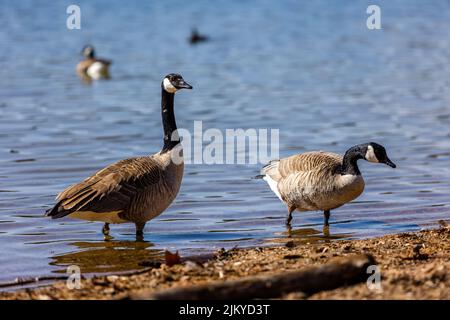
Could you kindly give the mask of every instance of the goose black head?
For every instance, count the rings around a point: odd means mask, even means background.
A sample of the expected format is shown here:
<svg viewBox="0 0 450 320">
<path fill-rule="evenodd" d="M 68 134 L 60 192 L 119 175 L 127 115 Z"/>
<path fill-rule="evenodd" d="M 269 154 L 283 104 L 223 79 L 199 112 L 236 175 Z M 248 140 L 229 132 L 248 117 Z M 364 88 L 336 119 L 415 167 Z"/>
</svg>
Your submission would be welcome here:
<svg viewBox="0 0 450 320">
<path fill-rule="evenodd" d="M 182 76 L 178 74 L 173 74 L 173 73 L 165 76 L 162 82 L 162 88 L 166 91 L 170 93 L 174 93 L 179 90 L 182 89 L 192 89 L 192 86 L 185 82 Z"/>
<path fill-rule="evenodd" d="M 89 45 L 85 45 L 87 46 L 84 46 L 81 52 L 81 54 L 87 58 L 94 58 L 95 54 L 95 50 L 94 50 L 93 46 Z"/>
<path fill-rule="evenodd" d="M 396 168 L 396 166 L 388 157 L 385 149 L 382 145 L 372 142 L 371 142 L 367 144 L 366 148 L 362 149 L 364 159 L 370 162 L 377 163 L 383 163 L 393 168 Z"/>
</svg>

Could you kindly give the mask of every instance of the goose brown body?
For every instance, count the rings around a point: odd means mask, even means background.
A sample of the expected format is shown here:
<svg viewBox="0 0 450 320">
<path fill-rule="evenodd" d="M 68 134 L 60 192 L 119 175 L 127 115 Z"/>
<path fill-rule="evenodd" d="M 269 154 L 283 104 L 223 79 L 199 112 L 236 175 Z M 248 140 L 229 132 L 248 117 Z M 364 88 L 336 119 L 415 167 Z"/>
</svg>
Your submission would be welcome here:
<svg viewBox="0 0 450 320">
<path fill-rule="evenodd" d="M 106 167 L 83 181 L 67 188 L 56 197 L 58 202 L 49 214 L 53 218 L 58 218 L 68 215 L 73 218 L 77 218 L 95 221 L 102 221 L 108 223 L 122 223 L 126 222 L 143 223 L 154 218 L 163 212 L 175 198 L 181 185 L 184 165 L 171 162 L 170 151 L 150 156 L 125 159 Z"/>
<path fill-rule="evenodd" d="M 263 169 L 263 173 L 276 182 L 276 186 L 281 197 L 288 207 L 292 207 L 299 211 L 320 210 L 329 210 L 337 208 L 350 201 L 358 197 L 364 191 L 364 181 L 361 175 L 340 175 L 343 157 L 337 154 L 326 152 L 308 152 L 272 162 Z"/>
<path fill-rule="evenodd" d="M 111 61 L 103 59 L 91 58 L 86 58 L 78 63 L 76 67 L 76 70 L 78 74 L 95 78 L 100 77 L 108 77 L 109 75 L 109 66 L 111 65 Z M 89 69 L 96 63 L 98 64 L 98 69 L 93 72 L 89 72 Z"/>
</svg>

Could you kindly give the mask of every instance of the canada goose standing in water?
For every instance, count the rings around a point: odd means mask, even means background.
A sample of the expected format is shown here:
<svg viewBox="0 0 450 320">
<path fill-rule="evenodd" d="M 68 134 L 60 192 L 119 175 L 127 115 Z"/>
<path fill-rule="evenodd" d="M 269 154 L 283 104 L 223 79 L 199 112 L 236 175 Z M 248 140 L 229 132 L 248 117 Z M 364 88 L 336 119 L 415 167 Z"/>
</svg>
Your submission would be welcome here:
<svg viewBox="0 0 450 320">
<path fill-rule="evenodd" d="M 78 74 L 83 78 L 88 79 L 92 79 L 97 80 L 103 78 L 109 78 L 109 67 L 112 61 L 103 59 L 96 58 L 95 51 L 93 47 L 87 44 L 82 50 L 82 55 L 86 58 L 79 62 L 76 69 Z"/>
<path fill-rule="evenodd" d="M 207 36 L 203 35 L 200 34 L 196 28 L 193 28 L 191 34 L 189 38 L 189 42 L 192 44 L 196 44 L 201 42 L 205 42 L 209 40 L 209 39 Z"/>
<path fill-rule="evenodd" d="M 46 215 L 54 219 L 66 216 L 93 221 L 101 221 L 105 223 L 103 230 L 105 237 L 109 237 L 109 224 L 132 222 L 136 224 L 136 238 L 139 240 L 143 239 L 143 230 L 146 222 L 161 214 L 174 200 L 180 188 L 184 167 L 180 140 L 176 132 L 177 128 L 174 113 L 174 96 L 176 91 L 182 89 L 193 89 L 179 74 L 169 74 L 162 80 L 162 97 L 161 104 L 164 133 L 162 150 L 154 155 L 127 159 L 119 161 L 99 171 L 83 181 L 67 188 L 59 194 L 56 199 L 58 201 L 52 209 L 47 211 Z M 171 157 L 176 153 L 177 158 Z"/>
<path fill-rule="evenodd" d="M 339 207 L 357 198 L 364 190 L 364 182 L 357 164 L 358 159 L 364 159 L 370 162 L 383 163 L 393 168 L 397 167 L 388 157 L 384 147 L 373 142 L 354 146 L 347 150 L 344 156 L 329 152 L 315 151 L 291 156 L 283 159 L 272 161 L 263 168 L 261 174 L 273 192 L 287 205 L 288 213 L 286 225 L 290 226 L 293 210 L 304 211 L 320 210 L 324 212 L 324 228 L 329 226 L 330 211 Z"/>
</svg>

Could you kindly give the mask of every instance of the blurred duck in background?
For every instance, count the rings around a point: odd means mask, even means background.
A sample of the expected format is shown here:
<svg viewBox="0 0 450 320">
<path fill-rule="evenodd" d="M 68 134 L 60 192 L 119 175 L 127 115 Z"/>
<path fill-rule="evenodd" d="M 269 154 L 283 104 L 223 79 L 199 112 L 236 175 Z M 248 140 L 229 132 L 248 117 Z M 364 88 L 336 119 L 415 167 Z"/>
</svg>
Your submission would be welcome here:
<svg viewBox="0 0 450 320">
<path fill-rule="evenodd" d="M 191 35 L 188 40 L 189 40 L 190 44 L 194 45 L 195 44 L 208 41 L 209 39 L 209 37 L 205 35 L 200 34 L 197 29 L 198 28 L 193 28 L 191 34 Z"/>
<path fill-rule="evenodd" d="M 109 60 L 96 58 L 94 48 L 90 45 L 86 45 L 82 50 L 82 55 L 86 58 L 79 62 L 76 68 L 78 74 L 85 80 L 89 80 L 108 79 L 109 77 L 109 68 L 111 61 Z"/>
</svg>

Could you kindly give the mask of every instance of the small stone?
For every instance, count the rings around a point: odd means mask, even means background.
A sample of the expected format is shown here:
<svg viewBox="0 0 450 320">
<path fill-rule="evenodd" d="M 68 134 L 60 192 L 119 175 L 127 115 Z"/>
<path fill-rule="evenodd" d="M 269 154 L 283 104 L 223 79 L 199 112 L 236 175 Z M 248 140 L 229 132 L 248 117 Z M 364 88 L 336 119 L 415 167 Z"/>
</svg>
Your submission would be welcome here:
<svg viewBox="0 0 450 320">
<path fill-rule="evenodd" d="M 139 266 L 148 267 L 159 268 L 161 266 L 161 262 L 160 261 L 150 260 L 146 260 L 138 263 Z"/>
<path fill-rule="evenodd" d="M 197 270 L 201 268 L 201 266 L 195 262 L 188 260 L 190 261 L 186 261 L 184 265 L 184 269 L 187 271 L 192 271 Z"/>
<path fill-rule="evenodd" d="M 287 255 L 283 256 L 283 259 L 289 259 L 287 260 L 294 259 L 298 259 L 302 257 L 301 255 L 297 255 L 293 254 L 291 255 Z"/>
<path fill-rule="evenodd" d="M 296 246 L 295 245 L 294 241 L 291 240 L 291 241 L 286 242 L 285 246 L 288 248 L 292 248 Z"/>
<path fill-rule="evenodd" d="M 187 281 L 191 278 L 188 276 L 182 276 L 180 279 L 180 281 Z"/>
<path fill-rule="evenodd" d="M 168 282 L 170 282 L 175 280 L 173 276 L 170 274 L 168 274 L 164 276 L 164 280 Z"/>
<path fill-rule="evenodd" d="M 220 267 L 225 265 L 225 262 L 223 261 L 217 261 L 215 265 Z"/>
<path fill-rule="evenodd" d="M 106 294 L 111 294 L 115 292 L 115 289 L 113 288 L 106 288 L 103 292 Z"/>
<path fill-rule="evenodd" d="M 416 244 L 413 249 L 413 252 L 416 254 L 420 254 L 420 250 L 425 247 L 423 243 L 419 243 L 421 244 Z"/>
<path fill-rule="evenodd" d="M 106 279 L 110 282 L 114 282 L 118 280 L 119 278 L 119 276 L 115 275 L 109 275 L 111 276 L 107 276 Z"/>
</svg>

